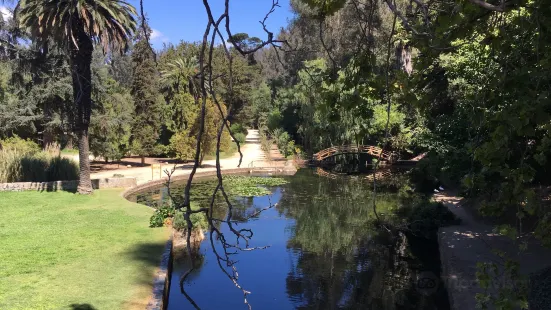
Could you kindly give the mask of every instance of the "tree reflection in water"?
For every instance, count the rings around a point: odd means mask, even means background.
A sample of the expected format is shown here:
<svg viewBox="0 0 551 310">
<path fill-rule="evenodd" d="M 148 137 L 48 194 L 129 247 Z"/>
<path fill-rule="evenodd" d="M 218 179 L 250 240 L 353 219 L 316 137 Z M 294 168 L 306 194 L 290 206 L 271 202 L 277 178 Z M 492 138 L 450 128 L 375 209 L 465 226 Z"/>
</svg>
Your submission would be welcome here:
<svg viewBox="0 0 551 310">
<path fill-rule="evenodd" d="M 415 238 L 400 232 L 389 232 L 378 227 L 369 204 L 372 198 L 369 184 L 362 180 L 346 179 L 335 180 L 314 178 L 309 174 L 300 173 L 291 179 L 280 201 L 279 210 L 288 217 L 296 219 L 292 237 L 288 243 L 288 248 L 299 255 L 297 265 L 291 267 L 287 277 L 287 293 L 290 299 L 295 300 L 298 309 L 437 309 L 446 308 L 445 296 L 425 296 L 416 291 L 416 278 L 420 271 L 429 270 L 439 275 L 438 257 L 435 261 L 429 261 L 416 255 L 420 249 L 411 251 L 411 241 L 417 246 L 430 243 L 420 242 Z M 398 194 L 378 193 L 376 199 L 378 211 L 389 219 L 399 205 Z M 438 255 L 434 248 L 437 244 L 432 244 L 432 253 Z"/>
</svg>

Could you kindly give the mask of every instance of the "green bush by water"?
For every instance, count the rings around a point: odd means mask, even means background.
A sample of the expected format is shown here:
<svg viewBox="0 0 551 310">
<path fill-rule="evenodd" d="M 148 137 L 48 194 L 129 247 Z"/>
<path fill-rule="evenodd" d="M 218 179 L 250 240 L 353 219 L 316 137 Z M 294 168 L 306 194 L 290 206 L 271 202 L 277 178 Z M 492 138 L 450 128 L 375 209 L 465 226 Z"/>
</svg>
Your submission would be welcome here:
<svg viewBox="0 0 551 310">
<path fill-rule="evenodd" d="M 160 205 L 152 206 L 156 209 L 155 210 L 154 214 L 151 216 L 150 221 L 150 227 L 162 227 L 164 224 L 166 219 L 171 218 L 174 216 L 175 210 L 173 204 L 169 201 L 165 201 Z"/>
<path fill-rule="evenodd" d="M 62 158 L 58 156 L 53 156 L 44 152 L 35 152 L 30 149 L 24 149 L 21 151 L 16 148 L 9 148 L 0 150 L 0 183 L 23 182 L 43 182 L 69 180 L 78 180 L 79 172 L 78 164 L 70 159 Z"/>
<path fill-rule="evenodd" d="M 183 231 L 187 228 L 187 224 L 185 220 L 184 214 L 185 210 L 175 210 L 173 204 L 169 201 L 165 201 L 160 205 L 156 206 L 155 213 L 151 216 L 150 221 L 150 227 L 161 227 L 165 225 L 166 220 L 172 218 L 173 220 L 172 225 L 174 229 L 178 230 Z M 193 227 L 200 227 L 204 229 L 208 227 L 208 223 L 205 214 L 201 212 L 202 213 L 195 213 L 190 215 L 190 217 Z M 198 210 L 199 206 L 195 203 L 191 203 L 191 210 Z"/>
<path fill-rule="evenodd" d="M 192 227 L 197 228 L 206 229 L 208 226 L 208 222 L 206 216 L 203 212 L 198 213 L 194 213 L 190 215 L 190 219 L 192 223 Z M 185 231 L 187 228 L 187 224 L 185 218 L 185 214 L 184 216 L 185 211 L 176 211 L 173 222 L 173 228 L 180 231 Z M 198 205 L 191 203 L 191 210 L 198 210 Z"/>
</svg>

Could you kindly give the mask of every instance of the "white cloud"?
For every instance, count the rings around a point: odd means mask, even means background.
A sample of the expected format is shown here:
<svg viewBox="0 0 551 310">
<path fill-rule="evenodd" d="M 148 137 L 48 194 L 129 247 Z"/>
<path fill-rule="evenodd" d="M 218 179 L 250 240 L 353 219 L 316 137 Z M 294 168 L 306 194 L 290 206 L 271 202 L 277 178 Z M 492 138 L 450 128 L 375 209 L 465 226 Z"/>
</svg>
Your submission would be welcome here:
<svg viewBox="0 0 551 310">
<path fill-rule="evenodd" d="M 150 38 L 152 42 L 161 43 L 167 43 L 170 41 L 168 37 L 163 34 L 163 33 L 156 29 L 152 29 L 152 31 L 150 37 Z"/>
<path fill-rule="evenodd" d="M 4 6 L 0 6 L 0 14 L 3 20 L 6 21 L 12 18 L 13 17 L 13 13 L 12 12 L 8 7 Z"/>
<path fill-rule="evenodd" d="M 152 29 L 151 35 L 151 39 L 154 40 L 155 40 L 164 36 L 161 32 L 155 29 Z"/>
</svg>

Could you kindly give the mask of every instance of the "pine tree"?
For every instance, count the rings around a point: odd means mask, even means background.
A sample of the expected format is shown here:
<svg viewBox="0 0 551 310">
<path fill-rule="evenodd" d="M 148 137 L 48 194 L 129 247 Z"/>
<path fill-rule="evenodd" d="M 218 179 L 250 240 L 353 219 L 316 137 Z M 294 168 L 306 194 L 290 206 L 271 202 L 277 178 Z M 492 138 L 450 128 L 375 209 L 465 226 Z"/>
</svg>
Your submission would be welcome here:
<svg viewBox="0 0 551 310">
<path fill-rule="evenodd" d="M 155 153 L 161 125 L 161 119 L 163 99 L 159 92 L 159 74 L 156 65 L 153 51 L 142 30 L 136 42 L 132 56 L 133 78 L 131 90 L 131 94 L 134 100 L 135 110 L 133 129 L 132 130 L 131 145 L 132 152 L 142 157 L 142 164 L 145 164 L 145 156 L 151 155 Z M 139 28 L 150 30 L 147 25 Z"/>
</svg>

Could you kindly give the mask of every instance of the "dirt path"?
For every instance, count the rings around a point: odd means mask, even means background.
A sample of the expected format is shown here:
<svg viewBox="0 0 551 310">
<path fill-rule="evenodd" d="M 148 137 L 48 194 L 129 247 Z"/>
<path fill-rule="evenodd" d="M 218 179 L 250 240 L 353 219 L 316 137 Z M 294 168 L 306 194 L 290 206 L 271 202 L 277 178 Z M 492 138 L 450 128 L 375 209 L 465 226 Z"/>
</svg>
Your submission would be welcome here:
<svg viewBox="0 0 551 310">
<path fill-rule="evenodd" d="M 463 310 L 468 309 L 476 309 L 476 294 L 482 292 L 476 280 L 477 262 L 504 262 L 501 258 L 494 254 L 494 250 L 499 250 L 505 252 L 507 257 L 519 260 L 521 274 L 528 275 L 541 270 L 551 265 L 551 251 L 542 247 L 538 241 L 529 239 L 526 240 L 528 246 L 526 250 L 519 254 L 519 246 L 509 238 L 493 233 L 493 227 L 479 221 L 463 206 L 464 202 L 463 198 L 443 192 L 434 195 L 435 200 L 444 203 L 450 211 L 463 220 L 461 225 L 441 228 L 438 234 L 441 260 L 442 264 L 442 278 L 447 286 L 451 309 Z"/>
<path fill-rule="evenodd" d="M 139 167 L 137 168 L 129 168 L 112 170 L 94 173 L 90 177 L 94 179 L 111 177 L 115 174 L 120 174 L 126 177 L 136 177 L 138 185 L 146 183 L 153 180 L 160 179 L 159 168 L 153 171 L 152 167 Z M 258 164 L 266 160 L 264 153 L 261 149 L 258 130 L 249 130 L 246 140 L 246 144 L 241 147 L 243 155 L 242 163 L 240 167 L 245 168 L 254 163 L 257 168 Z M 233 157 L 220 160 L 222 170 L 229 169 L 233 169 L 238 168 L 239 160 L 239 153 L 236 153 Z M 174 176 L 186 175 L 190 173 L 194 163 L 186 163 L 184 164 L 177 164 Z M 204 160 L 202 168 L 197 169 L 197 172 L 216 171 L 216 160 Z M 172 169 L 173 164 L 161 164 L 161 170 Z M 162 173 L 163 178 L 166 175 Z"/>
</svg>

